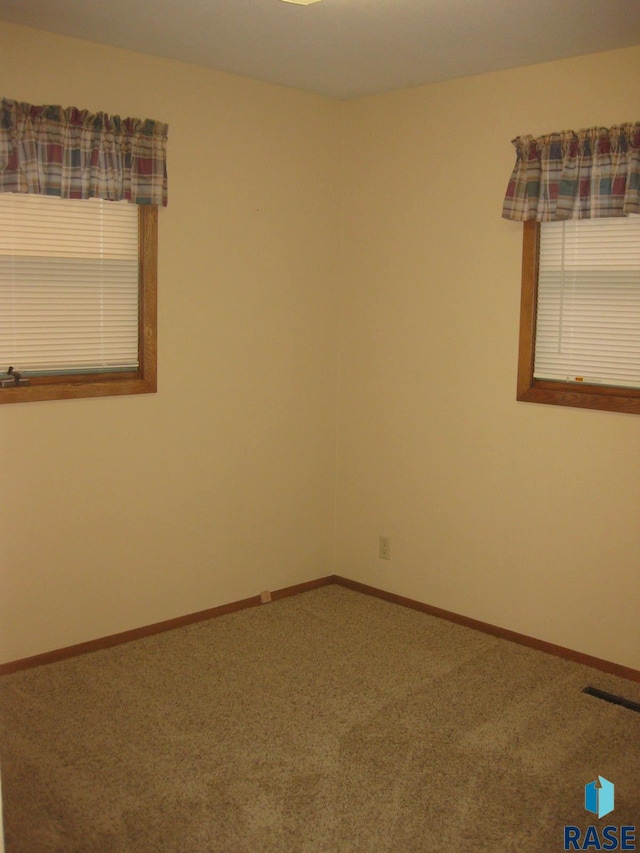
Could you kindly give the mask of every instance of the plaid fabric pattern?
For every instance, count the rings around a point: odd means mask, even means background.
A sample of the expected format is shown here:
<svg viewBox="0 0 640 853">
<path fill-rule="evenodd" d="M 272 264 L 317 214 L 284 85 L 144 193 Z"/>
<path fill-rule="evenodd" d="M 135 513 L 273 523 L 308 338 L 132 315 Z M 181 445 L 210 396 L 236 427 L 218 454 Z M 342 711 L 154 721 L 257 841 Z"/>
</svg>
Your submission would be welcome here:
<svg viewBox="0 0 640 853">
<path fill-rule="evenodd" d="M 35 106 L 3 98 L 0 103 L 0 192 L 34 193 L 76 199 L 95 197 L 113 201 L 126 200 L 136 204 L 167 204 L 166 149 L 168 126 L 159 122 L 114 116 L 58 106 Z"/>
<path fill-rule="evenodd" d="M 619 217 L 640 212 L 640 121 L 607 128 L 594 127 L 576 132 L 567 131 L 534 138 L 530 136 L 519 137 L 513 140 L 517 154 L 515 166 L 507 188 L 502 214 L 504 218 L 521 221 L 532 219 L 539 221 L 612 217 Z"/>
</svg>

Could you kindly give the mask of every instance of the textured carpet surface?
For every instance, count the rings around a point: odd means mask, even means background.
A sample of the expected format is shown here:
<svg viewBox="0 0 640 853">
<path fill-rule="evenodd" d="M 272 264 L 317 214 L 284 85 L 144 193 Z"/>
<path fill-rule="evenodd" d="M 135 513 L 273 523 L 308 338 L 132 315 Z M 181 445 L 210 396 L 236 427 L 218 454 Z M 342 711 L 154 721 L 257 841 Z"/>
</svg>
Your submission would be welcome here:
<svg viewBox="0 0 640 853">
<path fill-rule="evenodd" d="M 0 680 L 0 753 L 7 853 L 281 853 L 309 851 L 387 853 L 482 851 L 549 853 L 563 849 L 563 825 L 636 824 L 640 839 L 640 714 L 581 693 L 587 684 L 640 701 L 638 685 L 336 586 L 329 586 L 291 598 L 88 655 L 7 676 Z M 584 810 L 584 785 L 600 775 L 615 783 L 615 811 L 601 820 Z"/>
</svg>

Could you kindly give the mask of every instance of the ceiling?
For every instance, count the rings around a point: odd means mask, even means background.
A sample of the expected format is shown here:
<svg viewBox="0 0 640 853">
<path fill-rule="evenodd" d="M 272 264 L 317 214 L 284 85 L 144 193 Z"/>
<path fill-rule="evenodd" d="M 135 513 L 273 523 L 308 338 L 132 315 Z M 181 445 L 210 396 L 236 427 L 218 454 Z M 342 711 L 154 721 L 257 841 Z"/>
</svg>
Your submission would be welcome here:
<svg viewBox="0 0 640 853">
<path fill-rule="evenodd" d="M 0 0 L 0 19 L 157 56 L 179 60 L 340 99 L 347 99 L 438 81 L 640 44 L 640 0 L 325 0 L 304 6 L 278 0 Z"/>
</svg>

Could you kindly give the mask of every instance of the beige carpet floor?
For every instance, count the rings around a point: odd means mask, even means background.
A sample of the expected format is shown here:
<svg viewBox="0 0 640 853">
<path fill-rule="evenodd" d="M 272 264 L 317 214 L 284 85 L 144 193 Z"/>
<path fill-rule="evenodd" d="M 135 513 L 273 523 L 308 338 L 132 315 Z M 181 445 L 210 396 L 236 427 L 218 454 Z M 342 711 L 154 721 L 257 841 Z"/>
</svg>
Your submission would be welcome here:
<svg viewBox="0 0 640 853">
<path fill-rule="evenodd" d="M 295 853 L 364 851 L 368 853 L 549 852 L 563 850 L 563 825 L 636 824 L 640 830 L 640 714 L 581 693 L 587 684 L 640 701 L 640 684 L 629 682 L 334 585 L 107 650 L 7 676 L 0 680 L 0 751 L 7 853 Z M 602 820 L 584 811 L 584 786 L 599 774 L 616 784 L 616 810 Z"/>
</svg>

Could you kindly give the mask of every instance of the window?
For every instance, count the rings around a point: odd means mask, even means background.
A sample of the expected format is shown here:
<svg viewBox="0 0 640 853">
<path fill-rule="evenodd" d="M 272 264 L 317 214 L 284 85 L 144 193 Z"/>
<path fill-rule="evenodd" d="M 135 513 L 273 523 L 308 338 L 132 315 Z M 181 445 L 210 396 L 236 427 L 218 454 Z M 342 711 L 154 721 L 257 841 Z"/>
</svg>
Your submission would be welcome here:
<svg viewBox="0 0 640 853">
<path fill-rule="evenodd" d="M 73 200 L 41 195 L 2 193 L 0 197 L 0 376 L 11 366 L 29 380 L 28 386 L 0 388 L 0 403 L 156 392 L 156 289 L 157 267 L 157 206 L 104 201 L 97 199 Z"/>
<path fill-rule="evenodd" d="M 640 216 L 546 222 L 528 221 L 524 223 L 523 264 L 518 386 L 517 400 L 640 414 Z"/>
</svg>

